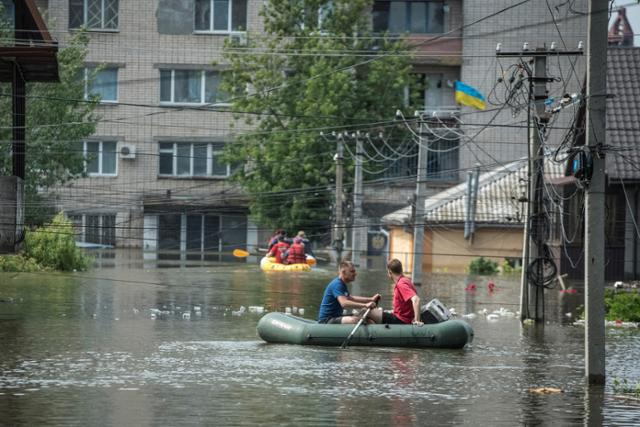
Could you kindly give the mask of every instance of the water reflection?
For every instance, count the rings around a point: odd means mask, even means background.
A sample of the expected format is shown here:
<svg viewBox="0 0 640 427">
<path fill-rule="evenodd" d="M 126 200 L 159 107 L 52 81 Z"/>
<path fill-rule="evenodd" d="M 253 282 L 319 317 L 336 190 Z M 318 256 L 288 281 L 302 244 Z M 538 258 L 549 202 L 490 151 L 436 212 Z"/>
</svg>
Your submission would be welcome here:
<svg viewBox="0 0 640 427">
<path fill-rule="evenodd" d="M 0 411 L 6 424 L 176 425 L 289 424 L 351 425 L 355 423 L 398 425 L 467 424 L 481 425 L 508 424 L 630 424 L 640 416 L 640 409 L 634 403 L 613 399 L 609 389 L 585 388 L 583 328 L 568 324 L 566 313 L 574 311 L 582 296 L 549 291 L 545 324 L 524 326 L 514 317 L 500 315 L 493 322 L 477 312 L 505 309 L 517 311 L 519 296 L 519 277 L 473 277 L 439 274 L 427 275 L 419 292 L 423 301 L 436 297 L 461 314 L 474 313 L 477 317 L 469 320 L 476 332 L 474 346 L 460 351 L 381 348 L 322 348 L 263 344 L 254 330 L 260 314 L 247 309 L 251 307 L 283 311 L 287 308 L 304 308 L 306 317 L 315 319 L 325 285 L 336 275 L 333 267 L 321 267 L 309 273 L 267 274 L 259 270 L 257 262 L 203 264 L 165 268 L 148 268 L 140 255 L 137 259 L 115 251 L 115 257 L 106 259 L 118 266 L 70 275 L 50 274 L 0 275 Z M 636 359 L 640 349 L 640 335 L 637 330 L 607 330 L 607 372 L 609 384 L 614 376 L 640 382 Z M 368 295 L 381 292 L 385 306 L 390 308 L 392 287 L 383 271 L 360 271 L 351 292 Z M 530 394 L 530 387 L 560 387 L 565 393 L 550 395 Z M 471 282 L 477 285 L 475 291 L 466 290 Z M 490 290 L 489 279 L 496 285 Z"/>
</svg>

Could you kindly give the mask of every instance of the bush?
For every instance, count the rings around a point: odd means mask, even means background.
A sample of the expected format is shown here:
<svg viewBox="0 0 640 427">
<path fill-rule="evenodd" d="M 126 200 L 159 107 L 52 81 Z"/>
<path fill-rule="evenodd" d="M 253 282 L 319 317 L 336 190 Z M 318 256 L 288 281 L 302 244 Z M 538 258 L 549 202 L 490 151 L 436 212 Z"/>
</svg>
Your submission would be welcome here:
<svg viewBox="0 0 640 427">
<path fill-rule="evenodd" d="M 501 267 L 501 273 L 506 275 L 511 274 L 521 273 L 522 271 L 522 267 L 516 264 L 513 259 L 504 259 L 500 267 Z"/>
<path fill-rule="evenodd" d="M 498 271 L 498 264 L 495 262 L 481 257 L 473 260 L 469 265 L 469 272 L 472 274 L 483 275 L 487 275 L 496 274 Z"/>
<path fill-rule="evenodd" d="M 24 255 L 35 260 L 35 262 L 46 268 L 62 271 L 85 270 L 90 264 L 91 258 L 86 255 L 79 249 L 75 245 L 74 233 L 72 224 L 65 218 L 62 212 L 55 216 L 51 222 L 33 231 L 27 231 L 25 241 L 25 248 Z"/>
<path fill-rule="evenodd" d="M 627 322 L 640 322 L 640 294 L 635 289 L 631 292 L 616 292 L 608 288 L 605 293 L 605 305 L 606 319 L 614 321 L 619 320 Z"/>
<path fill-rule="evenodd" d="M 613 392 L 617 394 L 627 394 L 635 396 L 636 398 L 640 398 L 640 382 L 636 383 L 635 386 L 629 384 L 628 380 L 625 378 L 622 382 L 618 378 L 614 378 L 613 385 Z"/>
<path fill-rule="evenodd" d="M 3 256 L 0 256 L 0 272 L 34 272 L 41 271 L 46 269 L 41 266 L 32 258 L 28 258 L 21 255 L 7 255 Z"/>
</svg>

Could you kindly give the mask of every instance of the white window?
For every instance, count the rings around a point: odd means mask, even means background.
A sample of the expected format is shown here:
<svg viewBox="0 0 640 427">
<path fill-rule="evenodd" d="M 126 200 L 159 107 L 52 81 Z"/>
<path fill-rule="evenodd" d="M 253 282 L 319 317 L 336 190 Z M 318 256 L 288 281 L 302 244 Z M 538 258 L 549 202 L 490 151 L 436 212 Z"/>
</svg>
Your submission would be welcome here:
<svg viewBox="0 0 640 427">
<path fill-rule="evenodd" d="M 195 7 L 195 32 L 202 32 L 217 33 L 244 32 L 247 28 L 247 0 L 196 0 Z"/>
<path fill-rule="evenodd" d="M 228 99 L 227 95 L 218 88 L 221 80 L 221 75 L 219 71 L 194 70 L 168 70 L 164 69 L 160 71 L 160 99 L 161 103 L 196 104 L 226 104 Z"/>
<path fill-rule="evenodd" d="M 83 153 L 85 160 L 85 171 L 91 176 L 117 176 L 117 153 L 116 149 L 117 145 L 117 141 L 84 141 L 82 144 Z"/>
<path fill-rule="evenodd" d="M 70 214 L 68 217 L 74 227 L 74 231 L 75 239 L 80 242 L 90 243 L 114 246 L 115 242 L 116 214 Z"/>
<path fill-rule="evenodd" d="M 220 143 L 192 142 L 181 143 L 175 142 L 159 142 L 159 175 L 164 176 L 199 177 L 226 177 L 230 175 L 230 165 L 222 162 L 220 159 L 224 145 Z"/>
<path fill-rule="evenodd" d="M 91 99 L 96 96 L 99 97 L 99 101 L 102 103 L 114 103 L 118 101 L 118 69 L 115 67 L 110 67 L 99 69 L 92 67 L 84 69 L 85 95 L 85 99 Z"/>
<path fill-rule="evenodd" d="M 69 0 L 69 28 L 78 28 L 83 26 L 92 30 L 118 30 L 118 0 Z"/>
</svg>

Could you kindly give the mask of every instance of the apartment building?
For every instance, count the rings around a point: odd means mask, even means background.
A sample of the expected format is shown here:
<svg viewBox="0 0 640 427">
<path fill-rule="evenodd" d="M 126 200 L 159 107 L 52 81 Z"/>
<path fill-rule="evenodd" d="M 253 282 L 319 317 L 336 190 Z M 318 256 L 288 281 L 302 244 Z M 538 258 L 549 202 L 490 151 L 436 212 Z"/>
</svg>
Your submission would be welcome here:
<svg viewBox="0 0 640 427">
<path fill-rule="evenodd" d="M 123 247 L 142 247 L 147 250 L 229 251 L 232 247 L 244 247 L 252 240 L 246 200 L 239 189 L 227 181 L 232 168 L 218 157 L 225 144 L 232 143 L 231 118 L 225 96 L 219 89 L 221 52 L 225 38 L 245 35 L 247 31 L 260 31 L 258 12 L 262 2 L 242 0 L 193 0 L 187 1 L 151 0 L 51 0 L 46 5 L 54 34 L 63 46 L 77 28 L 83 26 L 89 30 L 90 40 L 85 77 L 97 72 L 92 83 L 86 85 L 86 95 L 98 93 L 102 98 L 96 113 L 101 117 L 95 134 L 82 143 L 81 149 L 90 160 L 86 166 L 88 176 L 56 190 L 57 203 L 79 227 L 81 241 Z M 235 127 L 234 132 L 243 132 L 242 127 Z"/>
</svg>

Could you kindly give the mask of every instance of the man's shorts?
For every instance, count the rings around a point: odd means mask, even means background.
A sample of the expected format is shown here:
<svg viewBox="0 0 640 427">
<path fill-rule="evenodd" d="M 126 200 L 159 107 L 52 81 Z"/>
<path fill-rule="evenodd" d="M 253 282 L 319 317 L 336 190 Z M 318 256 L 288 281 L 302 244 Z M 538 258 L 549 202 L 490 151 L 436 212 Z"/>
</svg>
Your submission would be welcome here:
<svg viewBox="0 0 640 427">
<path fill-rule="evenodd" d="M 393 314 L 392 312 L 388 311 L 383 311 L 382 318 L 382 323 L 385 324 L 407 324 L 404 322 Z"/>
</svg>

